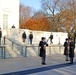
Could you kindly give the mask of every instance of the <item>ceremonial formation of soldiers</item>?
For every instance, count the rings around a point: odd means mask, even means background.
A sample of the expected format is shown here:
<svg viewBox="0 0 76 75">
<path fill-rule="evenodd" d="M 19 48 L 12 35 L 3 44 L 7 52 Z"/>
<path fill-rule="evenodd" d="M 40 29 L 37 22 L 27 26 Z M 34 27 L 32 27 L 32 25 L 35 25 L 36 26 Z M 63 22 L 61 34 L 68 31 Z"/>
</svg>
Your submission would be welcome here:
<svg viewBox="0 0 76 75">
<path fill-rule="evenodd" d="M 64 54 L 66 57 L 66 59 L 64 60 L 69 61 L 70 60 L 70 63 L 68 64 L 73 64 L 74 53 L 75 45 L 73 38 L 68 38 L 70 39 L 66 38 L 66 41 L 64 43 L 64 48 L 65 46 L 64 50 Z M 69 58 L 70 58 L 71 59 L 69 59 Z"/>
<path fill-rule="evenodd" d="M 73 38 L 72 35 L 69 37 L 65 39 L 64 45 L 64 49 L 65 61 L 70 61 L 69 64 L 73 64 L 74 55 L 75 45 L 76 35 L 76 31 L 72 34 L 74 34 Z M 41 64 L 44 65 L 46 65 L 45 61 L 46 59 L 46 49 L 45 51 L 46 48 L 44 47 L 48 46 L 47 42 L 45 42 L 45 37 L 42 37 L 40 43 L 39 41 L 40 51 L 39 57 L 40 55 L 42 62 Z M 54 43 L 52 42 L 53 36 L 53 34 L 51 34 L 49 38 L 50 39 L 50 43 Z"/>
<path fill-rule="evenodd" d="M 76 41 L 75 43 L 76 37 L 76 29 L 75 32 L 71 34 L 71 36 L 65 39 L 64 46 L 64 51 L 65 59 L 66 61 L 70 61 L 69 65 L 70 64 L 74 64 L 73 63 L 74 54 L 75 46 Z M 41 58 L 42 63 L 41 61 L 42 66 L 43 65 L 46 65 L 45 61 L 46 59 L 46 46 L 48 46 L 48 43 L 47 42 L 50 38 L 50 44 L 53 43 L 52 38 L 53 40 L 53 35 L 52 32 L 47 41 L 45 41 L 45 37 L 41 37 L 41 41 L 39 42 L 40 52 L 39 50 L 39 55 Z M 30 32 L 29 37 L 30 44 L 32 44 L 33 35 L 32 32 Z M 22 35 L 23 42 L 25 42 L 26 38 L 26 32 L 24 31 Z M 0 46 L 1 44 L 2 33 L 1 28 L 0 29 Z M 15 28 L 13 25 L 12 28 Z M 73 36 L 72 38 L 72 34 L 74 34 Z"/>
</svg>

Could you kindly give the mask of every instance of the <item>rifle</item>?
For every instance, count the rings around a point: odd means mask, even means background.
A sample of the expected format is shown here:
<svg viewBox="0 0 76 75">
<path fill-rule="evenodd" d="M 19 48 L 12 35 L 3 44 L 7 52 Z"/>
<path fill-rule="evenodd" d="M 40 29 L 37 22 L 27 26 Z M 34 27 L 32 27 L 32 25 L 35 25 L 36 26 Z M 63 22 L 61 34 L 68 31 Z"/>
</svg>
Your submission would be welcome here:
<svg viewBox="0 0 76 75">
<path fill-rule="evenodd" d="M 49 38 L 48 38 L 46 42 L 50 41 L 49 40 Z"/>
</svg>

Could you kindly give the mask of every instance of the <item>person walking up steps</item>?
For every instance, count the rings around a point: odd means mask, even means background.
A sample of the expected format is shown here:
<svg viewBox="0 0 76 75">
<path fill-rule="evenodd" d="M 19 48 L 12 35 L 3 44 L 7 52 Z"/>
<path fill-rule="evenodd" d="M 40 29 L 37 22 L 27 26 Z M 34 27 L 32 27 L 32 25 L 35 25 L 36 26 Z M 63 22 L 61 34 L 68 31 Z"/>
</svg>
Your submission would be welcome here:
<svg viewBox="0 0 76 75">
<path fill-rule="evenodd" d="M 50 40 L 50 44 L 53 43 L 52 39 L 53 41 L 53 36 L 52 32 L 49 38 Z"/>
</svg>

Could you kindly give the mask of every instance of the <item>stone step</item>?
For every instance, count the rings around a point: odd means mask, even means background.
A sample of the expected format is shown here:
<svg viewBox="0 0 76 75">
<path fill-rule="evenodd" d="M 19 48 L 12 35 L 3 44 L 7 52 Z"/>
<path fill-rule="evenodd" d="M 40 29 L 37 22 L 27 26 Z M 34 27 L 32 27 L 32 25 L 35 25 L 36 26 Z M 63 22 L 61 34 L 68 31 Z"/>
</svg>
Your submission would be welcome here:
<svg viewBox="0 0 76 75">
<path fill-rule="evenodd" d="M 38 44 L 32 44 L 32 45 L 21 42 L 20 42 L 17 40 L 15 40 L 11 38 L 9 38 L 9 39 L 18 44 L 20 45 L 22 45 L 20 46 L 19 46 L 15 44 L 13 46 L 13 51 L 12 48 L 12 42 L 8 40 L 6 40 L 7 48 L 6 53 L 6 57 L 16 57 L 29 56 L 38 56 L 39 54 L 39 49 Z M 64 52 L 64 47 L 59 47 L 59 45 L 55 45 L 51 44 L 51 45 L 48 46 L 50 47 L 46 47 L 46 53 L 47 55 L 56 54 L 63 54 Z M 22 51 L 22 47 L 21 46 L 23 46 L 24 46 Z M 26 46 L 27 48 L 25 52 L 25 50 Z M 75 51 L 76 51 L 76 50 L 75 49 Z"/>
<path fill-rule="evenodd" d="M 7 47 L 6 50 L 6 58 L 9 57 L 21 57 L 21 52 L 17 49 L 12 50 L 10 47 Z"/>
</svg>

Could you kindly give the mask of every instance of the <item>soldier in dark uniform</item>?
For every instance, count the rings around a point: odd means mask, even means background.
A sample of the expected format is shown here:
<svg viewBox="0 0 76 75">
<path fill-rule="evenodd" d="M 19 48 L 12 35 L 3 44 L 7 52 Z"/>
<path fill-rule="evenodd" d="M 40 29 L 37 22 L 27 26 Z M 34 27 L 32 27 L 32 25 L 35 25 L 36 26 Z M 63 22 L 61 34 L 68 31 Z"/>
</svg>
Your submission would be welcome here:
<svg viewBox="0 0 76 75">
<path fill-rule="evenodd" d="M 72 38 L 69 46 L 70 47 L 69 51 L 70 63 L 71 64 L 73 64 L 74 52 L 75 47 L 75 43 L 74 42 Z"/>
<path fill-rule="evenodd" d="M 75 29 L 74 36 L 74 43 L 76 39 L 76 31 Z"/>
<path fill-rule="evenodd" d="M 39 56 L 40 56 L 42 61 L 42 65 L 46 65 L 45 61 L 46 57 L 46 48 L 45 47 L 49 45 L 45 42 L 45 38 L 43 37 L 42 36 L 40 43 L 39 41 L 40 52 Z"/>
<path fill-rule="evenodd" d="M 69 48 L 67 47 L 69 47 L 68 38 L 66 38 L 66 41 L 64 43 L 64 48 L 65 46 L 64 50 L 64 54 L 66 57 L 66 61 L 68 61 L 68 52 Z"/>
<path fill-rule="evenodd" d="M 1 44 L 2 33 L 1 28 L 0 29 L 0 46 Z"/>
</svg>

